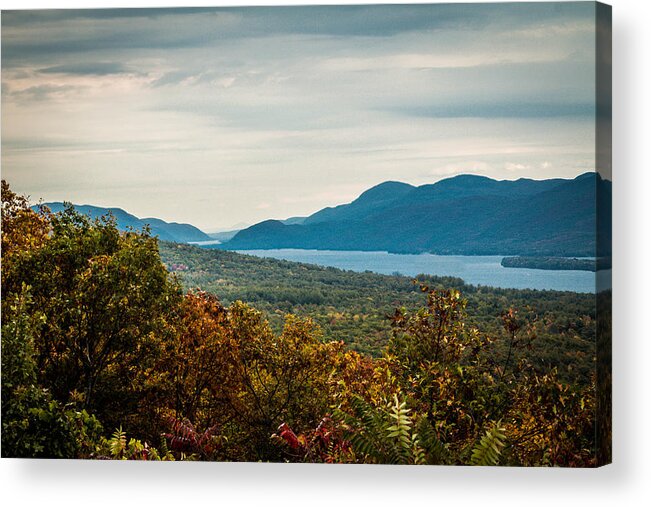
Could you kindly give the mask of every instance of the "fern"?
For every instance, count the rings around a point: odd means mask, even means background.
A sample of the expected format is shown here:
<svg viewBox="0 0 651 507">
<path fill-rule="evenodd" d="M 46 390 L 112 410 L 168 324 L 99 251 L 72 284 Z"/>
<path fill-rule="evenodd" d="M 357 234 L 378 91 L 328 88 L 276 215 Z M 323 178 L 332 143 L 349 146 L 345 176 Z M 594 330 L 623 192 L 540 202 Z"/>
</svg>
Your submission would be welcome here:
<svg viewBox="0 0 651 507">
<path fill-rule="evenodd" d="M 112 435 L 110 439 L 102 438 L 98 451 L 98 459 L 135 460 L 160 461 L 161 460 L 174 460 L 174 457 L 165 446 L 162 453 L 147 443 L 134 438 L 127 439 L 126 433 L 120 426 Z"/>
<path fill-rule="evenodd" d="M 356 396 L 350 401 L 354 412 L 353 416 L 345 414 L 344 421 L 351 430 L 347 434 L 352 445 L 355 450 L 362 455 L 371 457 L 374 461 L 379 459 L 379 457 L 385 453 L 381 435 L 385 435 L 386 428 L 385 421 L 381 413 L 360 397 Z"/>
<path fill-rule="evenodd" d="M 505 429 L 500 426 L 501 421 L 498 421 L 491 429 L 487 430 L 485 434 L 473 448 L 470 463 L 475 466 L 494 466 L 498 465 L 501 453 L 506 444 Z"/>
<path fill-rule="evenodd" d="M 412 435 L 411 449 L 412 463 L 418 465 L 427 464 L 426 454 L 424 449 L 421 447 L 419 438 L 417 434 Z"/>
<path fill-rule="evenodd" d="M 449 465 L 455 462 L 447 445 L 442 442 L 433 428 L 427 417 L 422 416 L 417 423 L 417 430 L 419 441 L 419 445 L 423 450 L 426 457 L 426 463 L 433 465 Z"/>
<path fill-rule="evenodd" d="M 407 407 L 407 403 L 394 394 L 393 400 L 383 407 L 374 407 L 360 397 L 354 397 L 351 401 L 352 415 L 339 410 L 335 412 L 334 417 L 344 423 L 347 429 L 345 435 L 357 455 L 361 457 L 364 462 L 400 464 L 423 464 L 428 462 L 426 450 L 421 446 L 419 436 L 414 430 L 411 415 L 411 410 Z"/>
<path fill-rule="evenodd" d="M 115 459 L 121 459 L 127 447 L 127 441 L 126 432 L 123 431 L 121 425 L 120 428 L 115 431 L 109 441 L 109 448 L 111 456 Z"/>
<path fill-rule="evenodd" d="M 167 444 L 166 437 L 162 436 L 160 445 L 158 453 L 162 461 L 174 461 L 174 457 L 172 453 Z"/>
<path fill-rule="evenodd" d="M 406 464 L 413 461 L 413 453 L 414 447 L 417 447 L 417 438 L 415 434 L 412 440 L 411 429 L 412 422 L 409 417 L 410 409 L 406 409 L 406 402 L 399 400 L 396 394 L 393 395 L 393 403 L 389 405 L 389 417 L 394 420 L 394 424 L 387 428 L 387 436 L 392 444 L 390 450 L 393 457 L 393 462 Z"/>
</svg>

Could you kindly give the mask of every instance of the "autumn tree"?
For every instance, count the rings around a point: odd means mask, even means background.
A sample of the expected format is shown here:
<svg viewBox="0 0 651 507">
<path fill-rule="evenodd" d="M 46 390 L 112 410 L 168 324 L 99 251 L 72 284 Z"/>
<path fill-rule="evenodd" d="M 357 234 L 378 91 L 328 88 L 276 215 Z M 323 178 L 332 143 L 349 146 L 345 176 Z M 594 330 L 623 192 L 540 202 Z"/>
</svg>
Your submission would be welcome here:
<svg viewBox="0 0 651 507">
<path fill-rule="evenodd" d="M 186 295 L 176 314 L 174 337 L 165 346 L 165 352 L 160 363 L 160 374 L 165 380 L 166 414 L 177 422 L 186 420 L 199 432 L 210 430 L 212 434 L 219 435 L 223 444 L 216 452 L 215 458 L 236 460 L 253 459 L 271 460 L 281 458 L 282 454 L 270 440 L 270 436 L 282 422 L 286 421 L 299 428 L 313 428 L 329 409 L 336 358 L 343 345 L 337 343 L 327 344 L 321 343 L 319 331 L 311 321 L 288 316 L 283 330 L 279 335 L 273 332 L 261 313 L 239 301 L 226 308 L 213 296 L 204 292 L 194 292 Z"/>
<path fill-rule="evenodd" d="M 46 322 L 46 315 L 35 305 L 29 281 L 16 278 L 17 270 L 24 260 L 45 245 L 50 228 L 48 218 L 30 209 L 28 199 L 13 193 L 3 179 L 2 184 L 2 387 L 2 457 L 32 457 L 69 458 L 89 456 L 93 449 L 93 442 L 99 437 L 101 426 L 98 420 L 86 412 L 64 404 L 53 398 L 50 392 L 39 384 L 37 359 L 36 338 L 42 331 Z"/>
<path fill-rule="evenodd" d="M 178 299 L 179 289 L 170 279 L 158 256 L 157 241 L 146 231 L 120 232 L 111 216 L 93 220 L 76 212 L 71 205 L 58 214 L 36 214 L 3 186 L 3 197 L 8 196 L 9 201 L 3 203 L 3 297 L 16 295 L 23 284 L 29 287 L 30 301 L 27 313 L 40 312 L 44 321 L 34 333 L 34 346 L 39 382 L 51 392 L 55 399 L 65 403 L 74 402 L 98 415 L 108 427 L 120 425 L 127 415 L 136 413 L 139 402 L 148 386 L 144 379 L 146 370 L 154 364 L 166 329 L 167 315 Z M 5 265 L 5 255 L 10 261 Z M 5 241 L 10 248 L 4 249 Z M 7 227 L 5 236 L 5 215 Z"/>
<path fill-rule="evenodd" d="M 533 367 L 520 352 L 528 350 L 532 345 L 531 331 L 513 308 L 502 313 L 504 334 L 496 337 L 483 337 L 474 329 L 465 325 L 465 301 L 456 290 L 434 290 L 422 286 L 427 298 L 425 306 L 414 311 L 399 308 L 392 317 L 393 335 L 384 357 L 376 361 L 372 384 L 382 388 L 360 393 L 351 392 L 349 401 L 341 404 L 335 414 L 353 451 L 343 456 L 356 462 L 391 463 L 546 465 L 557 466 L 590 466 L 594 464 L 594 386 L 578 388 L 562 383 L 558 378 L 556 370 L 540 371 Z M 500 348 L 505 354 L 497 354 L 496 340 L 504 340 Z"/>
</svg>

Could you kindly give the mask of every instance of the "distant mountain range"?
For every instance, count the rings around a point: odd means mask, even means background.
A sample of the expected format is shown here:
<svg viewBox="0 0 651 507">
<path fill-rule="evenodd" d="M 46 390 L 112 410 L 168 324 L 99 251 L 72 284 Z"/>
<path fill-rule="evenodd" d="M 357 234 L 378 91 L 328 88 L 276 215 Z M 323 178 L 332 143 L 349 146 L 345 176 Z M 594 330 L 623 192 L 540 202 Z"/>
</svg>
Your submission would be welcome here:
<svg viewBox="0 0 651 507">
<path fill-rule="evenodd" d="M 240 231 L 218 248 L 231 249 L 264 249 L 289 248 L 343 250 L 387 251 L 397 253 L 414 253 L 429 252 L 441 254 L 489 255 L 610 256 L 612 231 L 611 216 L 612 184 L 595 173 L 589 172 L 570 180 L 564 179 L 499 181 L 476 175 L 461 175 L 430 184 L 416 187 L 405 183 L 389 181 L 369 189 L 351 203 L 323 209 L 306 218 L 299 217 L 283 221 L 267 220 Z M 599 221 L 596 212 L 598 198 L 601 206 Z M 600 237 L 601 250 L 597 252 L 597 232 Z"/>
<path fill-rule="evenodd" d="M 238 233 L 242 230 L 251 226 L 246 225 L 245 226 L 230 230 L 223 230 L 221 231 L 208 233 L 208 236 L 212 239 L 224 243 L 230 240 Z M 286 225 L 300 224 L 304 222 L 307 217 L 292 217 L 284 220 L 280 220 L 280 222 Z"/>
<path fill-rule="evenodd" d="M 95 218 L 103 216 L 110 212 L 115 218 L 119 229 L 124 230 L 128 228 L 141 229 L 146 225 L 150 225 L 151 233 L 162 240 L 183 243 L 191 242 L 208 241 L 212 238 L 197 228 L 189 224 L 166 222 L 160 219 L 154 218 L 147 218 L 141 219 L 119 208 L 106 208 L 88 205 L 74 205 L 75 209 L 82 214 Z M 64 208 L 64 204 L 60 202 L 43 203 L 53 212 L 61 212 Z M 32 208 L 36 209 L 36 205 Z"/>
<path fill-rule="evenodd" d="M 323 209 L 307 217 L 292 217 L 285 220 L 266 220 L 242 230 L 207 234 L 190 224 L 171 223 L 155 218 L 139 218 L 119 208 L 106 208 L 88 205 L 75 205 L 76 210 L 93 218 L 112 213 L 120 229 L 140 229 L 148 223 L 153 234 L 162 240 L 182 243 L 203 242 L 205 247 L 234 250 L 290 248 L 333 250 L 387 251 L 394 253 L 423 253 L 470 255 L 574 256 L 599 257 L 611 255 L 612 224 L 611 219 L 612 183 L 590 171 L 573 179 L 564 179 L 500 181 L 477 175 L 460 175 L 431 184 L 416 186 L 394 181 L 384 182 L 366 191 L 351 203 Z M 44 203 L 54 212 L 61 211 L 64 206 L 61 202 Z M 600 214 L 597 219 L 597 200 Z M 597 234 L 600 238 L 597 252 Z"/>
</svg>

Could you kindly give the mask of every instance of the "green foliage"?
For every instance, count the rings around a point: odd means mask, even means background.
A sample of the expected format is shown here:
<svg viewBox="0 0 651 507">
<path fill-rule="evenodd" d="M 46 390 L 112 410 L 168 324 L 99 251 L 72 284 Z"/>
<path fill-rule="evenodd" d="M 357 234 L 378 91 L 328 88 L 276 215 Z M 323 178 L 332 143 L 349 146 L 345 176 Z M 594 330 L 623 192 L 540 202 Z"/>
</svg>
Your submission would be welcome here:
<svg viewBox="0 0 651 507">
<path fill-rule="evenodd" d="M 406 408 L 406 402 L 398 400 L 397 395 L 394 394 L 393 403 L 388 406 L 390 410 L 389 415 L 394 420 L 394 424 L 387 428 L 389 438 L 396 438 L 403 449 L 408 448 L 410 443 L 411 422 L 409 418 L 409 414 L 410 410 Z"/>
<path fill-rule="evenodd" d="M 192 225 L 177 223 L 169 223 L 159 219 L 154 218 L 140 219 L 130 214 L 119 208 L 104 208 L 87 205 L 75 205 L 74 208 L 79 214 L 95 219 L 99 219 L 110 214 L 115 219 L 117 227 L 122 231 L 132 231 L 149 229 L 152 235 L 166 241 L 186 242 L 199 241 L 206 241 L 212 239 L 207 235 Z M 43 205 L 53 212 L 60 212 L 66 209 L 67 204 L 60 202 L 48 202 Z"/>
<path fill-rule="evenodd" d="M 580 270 L 596 272 L 597 270 L 608 269 L 612 269 L 612 261 L 611 257 L 601 257 L 596 260 L 590 259 L 582 259 L 563 257 L 504 257 L 501 261 L 502 267 L 515 268 L 523 268 L 553 270 Z"/>
<path fill-rule="evenodd" d="M 423 464 L 428 463 L 427 449 L 421 445 L 420 438 L 414 429 L 411 411 L 407 406 L 406 401 L 394 394 L 391 400 L 379 407 L 374 407 L 359 396 L 355 396 L 351 401 L 352 414 L 339 410 L 335 410 L 334 417 L 343 424 L 344 434 L 352 446 L 357 461 L 369 463 L 398 464 Z"/>
<path fill-rule="evenodd" d="M 465 333 L 464 324 L 466 301 L 462 299 L 459 291 L 452 289 L 442 291 L 430 289 L 423 284 L 420 289 L 427 294 L 427 306 L 410 315 L 403 309 L 397 309 L 391 320 L 393 331 L 393 335 L 388 347 L 389 353 L 394 355 L 402 362 L 408 363 L 408 367 L 416 367 L 424 362 L 430 362 L 446 364 L 457 364 L 466 352 L 467 348 L 475 345 L 475 337 Z"/>
<path fill-rule="evenodd" d="M 62 403 L 81 400 L 83 407 L 97 413 L 106 424 L 118 424 L 129 413 L 133 413 L 139 399 L 145 396 L 143 376 L 152 365 L 161 341 L 167 331 L 166 316 L 179 292 L 158 258 L 156 240 L 146 234 L 120 233 L 111 217 L 94 220 L 76 213 L 71 206 L 63 212 L 49 217 L 51 231 L 47 239 L 39 248 L 27 249 L 3 269 L 3 293 L 16 293 L 21 284 L 29 284 L 33 305 L 43 317 L 43 324 L 33 335 L 39 381 Z"/>
<path fill-rule="evenodd" d="M 329 378 L 332 367 L 332 354 L 337 348 L 319 342 L 317 330 L 311 322 L 289 316 L 282 333 L 275 335 L 263 319 L 261 314 L 241 303 L 234 303 L 228 310 L 228 321 L 225 331 L 228 345 L 223 358 L 225 365 L 219 378 L 223 401 L 210 414 L 209 424 L 222 426 L 228 438 L 228 452 L 236 452 L 234 447 L 265 460 L 278 458 L 277 448 L 269 441 L 269 437 L 282 421 L 299 428 L 315 427 L 327 408 L 330 389 Z"/>
<path fill-rule="evenodd" d="M 38 385 L 33 337 L 45 319 L 39 311 L 31 314 L 26 310 L 33 305 L 29 289 L 25 285 L 20 293 L 3 301 L 2 348 L 2 457 L 29 457 L 68 458 L 88 456 L 93 449 L 93 444 L 101 432 L 101 426 L 95 417 L 89 415 L 86 411 L 64 406 L 52 398 L 49 392 Z"/>
<path fill-rule="evenodd" d="M 96 457 L 119 460 L 163 461 L 174 461 L 175 459 L 172 453 L 165 447 L 161 451 L 137 439 L 132 438 L 128 439 L 126 434 L 120 426 L 112 435 L 109 439 L 102 439 Z"/>
<path fill-rule="evenodd" d="M 583 449 L 594 448 L 592 397 L 590 388 L 576 388 L 560 383 L 554 371 L 541 375 L 524 359 L 514 361 L 515 350 L 527 350 L 531 345 L 525 324 L 512 308 L 501 316 L 509 352 L 503 361 L 494 361 L 492 340 L 479 338 L 477 331 L 464 325 L 464 303 L 456 291 L 431 290 L 425 286 L 427 306 L 413 312 L 398 310 L 393 317 L 394 335 L 385 357 L 378 362 L 373 381 L 379 384 L 378 391 L 367 393 L 366 400 L 355 396 L 348 405 L 337 410 L 334 415 L 350 429 L 347 434 L 360 462 L 371 462 L 490 465 L 500 463 L 515 465 L 549 464 L 571 466 L 591 466 L 595 456 L 584 453 Z M 394 403 L 386 407 L 381 393 L 393 392 Z M 477 434 L 487 433 L 478 441 Z M 508 438 L 509 445 L 507 454 L 505 443 Z"/>
<path fill-rule="evenodd" d="M 494 466 L 498 465 L 502 451 L 506 444 L 506 440 L 505 429 L 500 426 L 501 422 L 499 421 L 485 433 L 473 448 L 470 463 L 475 466 Z"/>
<path fill-rule="evenodd" d="M 597 464 L 596 439 L 608 434 L 609 420 L 595 420 L 596 406 L 610 407 L 608 356 L 603 354 L 594 376 L 594 297 L 585 295 L 473 288 L 456 280 L 420 276 L 420 291 L 408 278 L 349 272 L 167 244 L 160 246 L 167 265 L 184 267 L 184 283 L 204 285 L 223 295 L 223 302 L 211 293 L 195 289 L 184 296 L 159 257 L 159 244 L 146 232 L 120 232 L 110 217 L 92 220 L 67 209 L 58 214 L 36 213 L 2 182 L 2 456 L 132 459 L 244 460 L 365 463 L 590 466 Z M 335 339 L 343 336 L 357 348 L 376 352 L 376 358 L 360 354 Z M 600 341 L 607 342 L 611 332 L 606 322 L 599 322 Z M 120 428 L 107 437 L 101 428 Z M 240 301 L 253 294 L 254 306 Z M 608 294 L 603 294 L 599 304 L 609 305 Z M 600 446 L 601 457 L 610 449 Z"/>
<path fill-rule="evenodd" d="M 396 308 L 411 309 L 420 307 L 422 296 L 418 285 L 423 284 L 432 289 L 460 291 L 466 304 L 463 312 L 465 327 L 475 327 L 483 335 L 499 337 L 502 332 L 501 312 L 509 308 L 519 308 L 521 320 L 526 321 L 532 335 L 536 335 L 536 347 L 530 350 L 516 350 L 516 362 L 523 354 L 541 372 L 557 366 L 561 379 L 588 386 L 593 369 L 595 322 L 594 295 L 562 292 L 488 288 L 465 285 L 460 279 L 425 276 L 418 276 L 416 285 L 409 277 L 361 273 L 273 259 L 241 255 L 233 252 L 203 249 L 190 245 L 181 245 L 161 242 L 159 246 L 163 262 L 169 266 L 183 264 L 187 270 L 176 273 L 186 289 L 200 289 L 218 295 L 223 304 L 227 305 L 239 299 L 262 311 L 274 331 L 281 332 L 284 322 L 284 315 L 288 313 L 312 319 L 322 331 L 325 340 L 343 341 L 350 349 L 377 357 L 382 355 L 394 332 L 387 315 L 395 315 Z M 496 361 L 504 362 L 508 353 L 508 341 L 496 340 L 494 353 Z"/>
</svg>

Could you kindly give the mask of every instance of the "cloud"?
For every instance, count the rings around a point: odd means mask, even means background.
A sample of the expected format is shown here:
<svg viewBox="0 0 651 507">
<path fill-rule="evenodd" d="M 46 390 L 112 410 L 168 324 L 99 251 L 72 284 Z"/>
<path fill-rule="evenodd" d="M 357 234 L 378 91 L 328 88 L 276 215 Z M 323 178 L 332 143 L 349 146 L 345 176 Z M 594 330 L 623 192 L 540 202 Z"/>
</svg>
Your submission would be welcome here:
<svg viewBox="0 0 651 507">
<path fill-rule="evenodd" d="M 499 178 L 570 176 L 594 159 L 594 4 L 568 3 L 459 4 L 201 9 L 123 9 L 2 12 L 2 172 L 18 189 L 51 200 L 67 199 L 122 207 L 140 216 L 154 216 L 210 228 L 242 221 L 254 223 L 271 216 L 304 215 L 320 207 L 343 203 L 373 185 L 389 179 L 421 184 L 462 172 L 475 172 Z M 179 188 L 187 198 L 179 204 Z"/>
<path fill-rule="evenodd" d="M 115 74 L 134 73 L 128 67 L 118 62 L 83 62 L 81 63 L 73 63 L 53 66 L 39 69 L 38 72 L 49 74 L 63 74 L 84 75 L 105 76 Z"/>
<path fill-rule="evenodd" d="M 511 172 L 519 171 L 523 171 L 531 169 L 531 165 L 528 164 L 516 163 L 507 162 L 505 165 L 505 169 L 508 171 L 513 171 Z"/>
<path fill-rule="evenodd" d="M 112 49 L 157 49 L 205 47 L 227 40 L 266 37 L 277 35 L 292 35 L 366 37 L 388 37 L 406 33 L 461 30 L 476 33 L 489 28 L 495 31 L 517 28 L 521 30 L 543 30 L 543 34 L 559 26 L 572 28 L 575 20 L 583 20 L 595 10 L 591 5 L 574 2 L 565 4 L 553 3 L 473 5 L 454 4 L 412 5 L 408 6 L 384 5 L 227 8 L 117 9 L 6 11 L 2 15 L 3 44 L 3 64 L 47 55 L 85 52 Z"/>
<path fill-rule="evenodd" d="M 392 110 L 397 113 L 412 116 L 419 116 L 437 118 L 528 118 L 593 117 L 595 110 L 595 103 L 517 103 L 504 101 L 499 103 L 492 102 L 488 103 L 443 104 L 430 106 L 426 105 L 412 108 L 398 108 Z"/>
<path fill-rule="evenodd" d="M 16 99 L 25 102 L 39 102 L 59 99 L 76 95 L 78 94 L 79 88 L 71 85 L 47 84 L 32 86 L 23 89 L 7 91 L 9 94 Z"/>
</svg>

